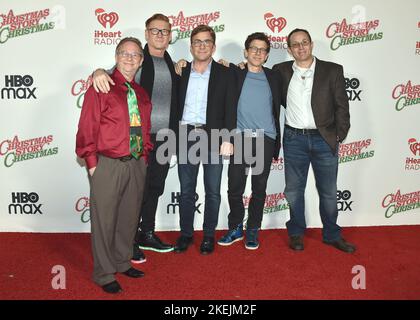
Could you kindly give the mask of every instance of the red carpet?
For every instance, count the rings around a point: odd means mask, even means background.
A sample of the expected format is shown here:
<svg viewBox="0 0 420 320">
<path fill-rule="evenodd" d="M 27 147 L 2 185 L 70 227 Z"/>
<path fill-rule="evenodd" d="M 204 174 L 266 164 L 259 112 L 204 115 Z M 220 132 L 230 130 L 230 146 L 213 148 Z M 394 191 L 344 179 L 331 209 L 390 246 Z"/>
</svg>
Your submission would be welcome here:
<svg viewBox="0 0 420 320">
<path fill-rule="evenodd" d="M 260 232 L 260 248 L 255 251 L 246 250 L 241 241 L 229 247 L 216 246 L 215 252 L 208 256 L 200 256 L 199 248 L 203 233 L 196 232 L 194 245 L 184 254 L 146 252 L 147 262 L 137 266 L 147 274 L 143 279 L 130 279 L 118 274 L 117 277 L 125 292 L 115 296 L 106 294 L 90 280 L 92 265 L 89 234 L 0 233 L 0 299 L 138 299 L 142 300 L 217 299 L 239 300 L 306 299 L 420 299 L 420 226 L 395 226 L 391 227 L 369 227 L 345 228 L 343 233 L 345 238 L 359 248 L 355 254 L 347 254 L 321 243 L 321 229 L 308 229 L 305 239 L 305 251 L 295 253 L 287 247 L 287 230 L 269 230 Z M 54 276 L 51 272 L 54 265 L 63 265 L 66 271 L 66 290 L 54 290 L 50 284 Z M 366 290 L 356 290 L 352 289 L 352 267 L 361 264 L 366 270 Z M 158 232 L 163 241 L 174 243 L 179 232 Z M 224 232 L 218 231 L 217 238 Z"/>
</svg>

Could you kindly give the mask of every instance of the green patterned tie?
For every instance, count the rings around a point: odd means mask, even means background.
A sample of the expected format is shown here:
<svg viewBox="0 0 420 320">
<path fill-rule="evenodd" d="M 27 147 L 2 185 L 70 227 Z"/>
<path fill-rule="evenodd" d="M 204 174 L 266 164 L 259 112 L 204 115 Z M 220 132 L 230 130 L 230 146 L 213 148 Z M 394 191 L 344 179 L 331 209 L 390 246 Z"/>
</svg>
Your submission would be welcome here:
<svg viewBox="0 0 420 320">
<path fill-rule="evenodd" d="M 130 153 L 134 158 L 139 159 L 140 156 L 143 150 L 143 142 L 141 130 L 141 119 L 139 111 L 138 106 L 136 95 L 134 90 L 128 81 L 124 83 L 128 87 L 127 94 L 127 101 L 129 114 L 130 124 Z"/>
</svg>

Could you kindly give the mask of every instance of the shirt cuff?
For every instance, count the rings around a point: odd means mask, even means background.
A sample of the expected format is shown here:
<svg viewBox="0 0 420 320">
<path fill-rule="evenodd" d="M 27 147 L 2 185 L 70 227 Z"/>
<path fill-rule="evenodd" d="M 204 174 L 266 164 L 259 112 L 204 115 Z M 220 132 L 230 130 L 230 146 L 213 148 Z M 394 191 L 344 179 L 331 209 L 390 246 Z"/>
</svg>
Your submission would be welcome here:
<svg viewBox="0 0 420 320">
<path fill-rule="evenodd" d="M 86 157 L 85 160 L 86 164 L 88 169 L 90 169 L 97 166 L 97 161 L 98 163 L 97 156 L 95 155 L 91 155 L 93 156 Z"/>
</svg>

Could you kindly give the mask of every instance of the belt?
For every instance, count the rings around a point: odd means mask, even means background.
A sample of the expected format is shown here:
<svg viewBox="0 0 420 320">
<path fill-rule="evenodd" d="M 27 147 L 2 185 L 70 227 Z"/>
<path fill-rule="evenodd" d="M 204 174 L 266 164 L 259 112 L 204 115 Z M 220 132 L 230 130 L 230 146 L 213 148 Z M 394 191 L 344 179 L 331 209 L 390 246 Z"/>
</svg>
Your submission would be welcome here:
<svg viewBox="0 0 420 320">
<path fill-rule="evenodd" d="M 204 124 L 200 124 L 196 123 L 198 124 L 187 124 L 187 128 L 191 130 L 193 130 L 191 129 L 197 130 L 199 129 L 204 130 L 206 129 L 206 125 Z"/>
<path fill-rule="evenodd" d="M 121 157 L 116 159 L 118 159 L 123 162 L 129 161 L 130 160 L 134 158 L 132 155 L 128 155 L 126 156 Z"/>
<path fill-rule="evenodd" d="M 264 135 L 264 131 L 259 131 L 251 129 L 245 129 L 243 132 L 244 137 L 251 138 L 263 137 Z"/>
<path fill-rule="evenodd" d="M 300 129 L 292 127 L 286 124 L 285 123 L 285 127 L 297 133 L 305 135 L 315 134 L 319 134 L 319 130 L 317 129 Z"/>
</svg>

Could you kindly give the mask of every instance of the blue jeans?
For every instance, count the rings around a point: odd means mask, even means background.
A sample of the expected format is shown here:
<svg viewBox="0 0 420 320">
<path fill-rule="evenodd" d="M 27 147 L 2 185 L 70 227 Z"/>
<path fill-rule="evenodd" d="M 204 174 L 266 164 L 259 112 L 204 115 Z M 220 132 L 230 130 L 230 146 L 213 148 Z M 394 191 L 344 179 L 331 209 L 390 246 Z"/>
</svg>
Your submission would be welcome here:
<svg viewBox="0 0 420 320">
<path fill-rule="evenodd" d="M 335 241 L 341 237 L 341 229 L 337 224 L 338 211 L 337 208 L 337 181 L 338 159 L 337 150 L 334 154 L 329 146 L 319 133 L 311 134 L 303 134 L 292 130 L 285 126 L 283 141 L 285 164 L 285 195 L 290 207 L 290 219 L 286 224 L 289 236 L 299 235 L 303 235 L 306 228 L 305 213 L 305 201 L 304 197 L 307 180 L 309 165 L 312 164 L 317 188 L 319 195 L 319 209 L 321 218 L 323 225 L 323 239 L 326 241 Z"/>
<path fill-rule="evenodd" d="M 220 191 L 221 181 L 221 177 L 223 169 L 222 157 L 215 153 L 211 154 L 209 150 L 209 156 L 208 164 L 203 164 L 204 173 L 203 175 L 205 191 L 205 200 L 204 217 L 203 230 L 204 236 L 210 237 L 214 237 L 215 230 L 217 226 L 219 210 L 221 199 Z M 181 190 L 179 207 L 180 217 L 181 236 L 192 237 L 194 229 L 193 225 L 196 208 L 196 189 L 197 179 L 200 163 L 194 164 L 189 162 L 185 164 L 178 164 L 178 172 Z M 188 151 L 193 143 L 188 141 Z M 215 160 L 219 162 L 215 164 L 210 164 L 216 161 Z"/>
</svg>

